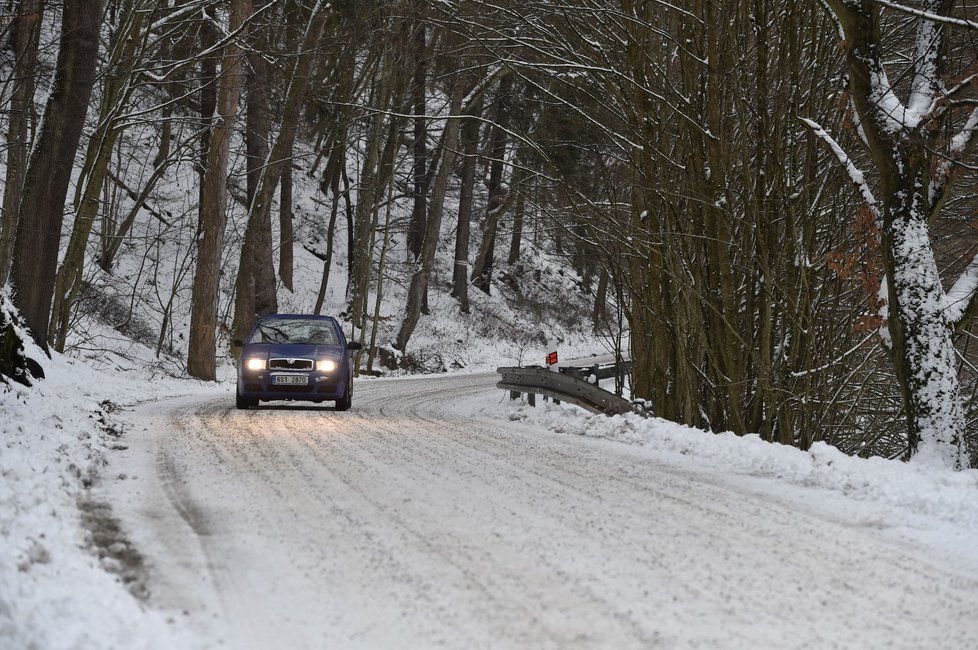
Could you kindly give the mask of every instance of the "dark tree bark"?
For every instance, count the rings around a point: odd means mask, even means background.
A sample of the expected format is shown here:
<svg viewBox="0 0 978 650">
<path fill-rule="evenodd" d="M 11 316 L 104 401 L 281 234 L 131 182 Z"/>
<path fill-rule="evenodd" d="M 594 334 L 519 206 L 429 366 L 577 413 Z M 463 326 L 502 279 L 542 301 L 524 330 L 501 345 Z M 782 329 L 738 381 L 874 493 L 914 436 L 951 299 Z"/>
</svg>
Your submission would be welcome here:
<svg viewBox="0 0 978 650">
<path fill-rule="evenodd" d="M 455 261 L 453 273 L 452 295 L 459 300 L 461 309 L 465 314 L 469 311 L 468 288 L 468 260 L 470 241 L 471 217 L 475 183 L 475 177 L 480 127 L 480 121 L 474 118 L 480 117 L 482 110 L 481 100 L 474 104 L 468 115 L 473 116 L 464 120 L 461 136 L 461 141 L 463 157 L 455 248 Z"/>
<path fill-rule="evenodd" d="M 241 46 L 235 41 L 228 44 L 222 57 L 222 74 L 218 88 L 215 114 L 211 124 L 208 155 L 202 184 L 201 221 L 201 233 L 197 243 L 197 263 L 192 290 L 191 309 L 190 342 L 188 352 L 188 374 L 201 379 L 216 380 L 216 339 L 218 296 L 221 251 L 226 224 L 227 178 L 228 159 L 231 131 L 238 107 L 238 101 L 244 79 Z M 251 9 L 251 0 L 232 0 L 229 29 L 234 31 L 240 28 Z"/>
<path fill-rule="evenodd" d="M 520 259 L 522 236 L 525 212 L 525 199 L 519 188 L 513 187 L 512 191 L 518 192 L 514 208 L 512 234 L 510 248 L 507 263 L 511 265 L 516 263 Z"/>
<path fill-rule="evenodd" d="M 11 93 L 7 138 L 7 162 L 2 209 L 0 216 L 0 287 L 5 284 L 9 272 L 17 224 L 17 217 L 26 170 L 28 153 L 28 130 L 29 114 L 35 90 L 34 78 L 42 14 L 40 0 L 21 0 L 14 18 L 9 27 L 10 32 L 9 41 L 15 59 L 12 74 L 13 89 Z"/>
<path fill-rule="evenodd" d="M 97 126 L 89 141 L 84 165 L 76 182 L 74 224 L 61 266 L 56 276 L 52 313 L 48 337 L 58 352 L 63 352 L 71 322 L 71 309 L 81 289 L 84 264 L 90 236 L 95 221 L 103 204 L 102 197 L 116 143 L 123 130 L 116 122 L 127 106 L 135 87 L 132 81 L 132 69 L 137 59 L 137 53 L 146 34 L 141 32 L 145 13 L 129 6 L 120 13 L 119 22 L 109 38 L 107 72 L 102 78 L 101 101 Z"/>
<path fill-rule="evenodd" d="M 607 268 L 602 268 L 599 278 L 595 300 L 592 319 L 595 330 L 598 330 L 601 324 L 607 317 L 607 292 L 609 281 L 609 273 Z"/>
<path fill-rule="evenodd" d="M 427 134 L 425 114 L 426 110 L 426 85 L 427 81 L 426 44 L 426 32 L 424 23 L 419 21 L 416 27 L 414 49 L 415 68 L 412 89 L 412 102 L 414 110 L 413 175 L 414 187 L 412 215 L 407 235 L 407 246 L 410 261 L 416 261 L 420 256 L 427 226 L 427 193 L 428 189 L 427 164 Z"/>
<path fill-rule="evenodd" d="M 249 204 L 248 221 L 240 258 L 239 272 L 236 284 L 236 295 L 233 331 L 236 339 L 243 339 L 253 326 L 255 316 L 277 312 L 276 284 L 272 262 L 272 248 L 270 227 L 271 207 L 275 191 L 285 168 L 291 166 L 291 153 L 297 132 L 300 110 L 304 104 L 314 49 L 320 38 L 329 8 L 320 1 L 310 19 L 309 26 L 301 43 L 290 75 L 281 127 L 271 151 L 267 150 L 257 170 L 258 176 Z"/>
<path fill-rule="evenodd" d="M 511 112 L 509 104 L 511 99 L 512 85 L 512 76 L 506 75 L 501 80 L 497 95 L 489 177 L 487 184 L 488 200 L 483 231 L 483 237 L 472 272 L 472 283 L 488 295 L 490 291 L 494 259 L 496 232 L 499 221 L 506 207 L 507 195 L 502 183 L 507 143 L 507 131 Z"/>
<path fill-rule="evenodd" d="M 249 210 L 254 203 L 262 171 L 268 152 L 269 122 L 266 65 L 259 52 L 254 51 L 248 54 L 249 73 L 246 88 L 246 197 Z M 263 263 L 261 250 L 265 239 L 265 224 L 249 218 L 242 244 L 236 285 L 234 314 L 232 329 L 234 340 L 242 340 L 247 337 L 258 309 L 257 302 L 259 269 Z"/>
<path fill-rule="evenodd" d="M 279 215 L 280 233 L 279 268 L 279 275 L 284 287 L 293 292 L 293 267 L 294 247 L 293 212 L 293 167 L 291 161 L 292 152 L 288 151 L 289 160 L 283 171 L 281 182 Z"/>
<path fill-rule="evenodd" d="M 315 314 L 321 314 L 328 286 L 333 255 L 334 245 L 335 229 L 341 194 L 339 189 L 340 175 L 338 170 L 333 176 L 330 186 L 333 199 L 326 234 L 327 240 L 325 257 L 323 261 L 323 271 L 314 309 Z M 345 166 L 345 157 L 342 162 Z"/>
<path fill-rule="evenodd" d="M 445 197 L 449 178 L 458 146 L 459 119 L 452 118 L 447 120 L 441 151 L 442 161 L 435 182 L 434 193 L 430 217 L 423 244 L 422 256 L 412 277 L 408 292 L 405 315 L 397 336 L 396 345 L 399 350 L 405 351 L 418 322 L 422 310 L 439 239 Z M 462 100 L 462 84 L 456 82 L 450 102 L 449 113 L 454 116 L 460 111 Z"/>
<path fill-rule="evenodd" d="M 209 155 L 212 124 L 217 100 L 217 67 L 219 56 L 206 56 L 201 59 L 200 120 L 203 126 L 200 139 L 199 170 L 199 177 L 198 222 L 202 222 L 202 215 L 204 199 L 204 178 Z M 216 31 L 209 20 L 202 20 L 200 24 L 200 50 L 207 50 L 215 45 L 217 41 Z M 214 8 L 209 6 L 206 10 L 209 19 L 215 19 Z"/>
<path fill-rule="evenodd" d="M 65 200 L 74 160 L 95 80 L 102 6 L 101 0 L 65 0 L 59 49 L 53 87 L 46 106 L 37 143 L 27 169 L 19 209 L 11 278 L 14 289 L 14 300 L 35 340 L 42 348 L 47 349 L 47 332 L 59 251 Z"/>
<path fill-rule="evenodd" d="M 292 162 L 293 148 L 289 147 L 286 153 L 287 162 L 284 167 L 281 176 L 279 215 L 280 238 L 279 243 L 279 278 L 286 289 L 291 292 L 294 290 L 294 241 L 293 218 L 293 166 Z M 303 23 L 308 20 L 308 12 L 300 7 L 291 7 L 289 3 L 283 3 L 286 13 L 286 26 L 284 32 L 284 37 L 288 43 L 294 43 L 303 33 Z M 321 124 L 320 126 L 316 150 L 320 147 L 324 136 Z"/>
<path fill-rule="evenodd" d="M 257 214 L 253 225 L 255 229 L 252 262 L 254 306 L 253 312 L 260 315 L 277 312 L 277 282 L 274 268 L 270 210 L 271 196 L 267 200 L 268 205 Z M 261 138 L 261 150 L 255 150 L 261 157 L 256 158 L 257 164 L 255 170 L 257 183 L 248 204 L 253 206 L 258 197 L 261 181 L 266 172 L 266 166 L 269 162 L 269 133 L 268 96 L 267 89 L 269 79 L 266 66 L 262 60 L 256 75 L 256 82 L 261 84 L 263 88 L 259 94 L 265 98 L 265 109 L 259 112 L 264 122 L 256 130 L 255 135 Z"/>
</svg>

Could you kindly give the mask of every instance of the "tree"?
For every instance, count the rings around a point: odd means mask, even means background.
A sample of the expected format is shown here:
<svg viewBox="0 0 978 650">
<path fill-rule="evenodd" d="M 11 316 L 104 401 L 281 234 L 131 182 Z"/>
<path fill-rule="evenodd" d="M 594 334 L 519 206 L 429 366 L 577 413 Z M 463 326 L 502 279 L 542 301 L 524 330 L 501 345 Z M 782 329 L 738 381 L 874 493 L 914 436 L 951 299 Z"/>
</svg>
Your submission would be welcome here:
<svg viewBox="0 0 978 650">
<path fill-rule="evenodd" d="M 215 113 L 210 124 L 208 154 L 202 182 L 200 212 L 200 234 L 197 240 L 197 259 L 192 288 L 190 337 L 188 352 L 188 373 L 193 377 L 212 381 L 216 379 L 216 350 L 217 304 L 220 273 L 220 257 L 227 217 L 226 213 L 227 193 L 226 183 L 231 130 L 238 108 L 239 97 L 244 81 L 242 47 L 235 38 L 225 46 L 221 61 L 221 76 L 217 92 Z M 233 33 L 240 31 L 251 11 L 251 0 L 232 0 L 228 29 Z"/>
<path fill-rule="evenodd" d="M 279 201 L 279 226 L 280 238 L 279 261 L 279 277 L 284 287 L 290 291 L 294 291 L 294 237 L 293 214 L 293 181 L 292 150 L 286 153 L 288 161 L 282 174 Z"/>
<path fill-rule="evenodd" d="M 494 252 L 498 223 L 511 202 L 509 194 L 503 184 L 503 176 L 511 111 L 510 107 L 513 81 L 512 75 L 505 75 L 501 78 L 497 91 L 495 111 L 495 121 L 491 143 L 489 177 L 487 181 L 488 200 L 483 228 L 483 236 L 472 272 L 472 283 L 486 294 L 490 293 L 492 271 L 494 264 Z"/>
<path fill-rule="evenodd" d="M 198 206 L 198 224 L 203 222 L 204 188 L 204 179 L 209 157 L 211 132 L 217 103 L 218 86 L 217 77 L 218 55 L 208 54 L 200 58 L 199 116 L 202 129 L 200 139 L 199 162 L 198 171 L 200 180 L 198 188 L 199 195 Z M 216 13 L 213 7 L 205 7 L 199 29 L 199 47 L 202 52 L 210 52 L 218 43 L 217 29 L 215 25 Z"/>
<path fill-rule="evenodd" d="M 285 108 L 280 129 L 274 144 L 261 165 L 256 187 L 250 201 L 245 239 L 242 245 L 236 287 L 236 302 L 234 332 L 235 338 L 243 339 L 253 326 L 255 314 L 264 315 L 275 311 L 274 276 L 260 283 L 257 280 L 257 266 L 271 265 L 271 237 L 263 238 L 262 233 L 269 224 L 271 207 L 275 191 L 284 172 L 291 164 L 291 155 L 297 131 L 301 108 L 304 104 L 315 49 L 321 36 L 329 11 L 322 1 L 314 9 L 294 62 L 285 99 Z M 261 258 L 262 264 L 256 265 L 256 261 Z M 262 294 L 257 290 L 262 286 Z"/>
<path fill-rule="evenodd" d="M 28 121 L 30 108 L 34 95 L 34 78 L 42 14 L 40 0 L 21 0 L 9 28 L 10 45 L 14 56 L 14 64 L 11 78 L 14 85 L 11 94 L 7 136 L 7 155 L 3 202 L 0 214 L 0 286 L 5 285 L 9 271 L 17 224 L 17 217 L 28 157 Z"/>
<path fill-rule="evenodd" d="M 464 121 L 461 132 L 462 161 L 460 194 L 459 198 L 452 287 L 452 295 L 459 300 L 461 312 L 469 312 L 468 286 L 469 282 L 469 265 L 468 261 L 470 241 L 471 217 L 475 186 L 476 164 L 480 127 L 479 117 L 481 113 L 482 104 L 480 96 L 479 102 L 474 103 Z"/>
<path fill-rule="evenodd" d="M 33 338 L 43 349 L 47 350 L 47 332 L 57 267 L 65 200 L 76 150 L 80 139 L 95 79 L 102 5 L 101 0 L 65 0 L 54 84 L 46 105 L 38 139 L 26 171 L 19 209 L 11 277 L 14 293 L 14 299 Z"/>
<path fill-rule="evenodd" d="M 113 151 L 122 130 L 117 122 L 128 106 L 136 85 L 133 69 L 139 60 L 137 53 L 144 46 L 149 31 L 142 28 L 149 7 L 133 0 L 122 4 L 120 18 L 110 37 L 108 68 L 104 78 L 98 124 L 90 140 L 75 196 L 75 218 L 66 253 L 56 278 L 49 338 L 57 351 L 63 353 L 68 333 L 71 308 L 81 288 L 83 267 L 90 235 L 101 204 L 100 200 L 108 174 Z"/>
<path fill-rule="evenodd" d="M 408 292 L 404 318 L 397 335 L 396 346 L 401 352 L 406 351 L 408 343 L 418 323 L 427 290 L 437 248 L 441 234 L 441 223 L 448 182 L 458 147 L 459 120 L 457 116 L 461 110 L 463 97 L 461 82 L 455 79 L 449 105 L 449 114 L 453 116 L 447 119 L 441 146 L 441 160 L 434 186 L 431 206 L 420 258 L 412 275 Z"/>
<path fill-rule="evenodd" d="M 414 112 L 413 125 L 413 135 L 414 139 L 412 148 L 413 162 L 413 204 L 411 218 L 407 236 L 407 245 L 410 261 L 414 262 L 420 258 L 428 220 L 427 207 L 428 180 L 427 163 L 427 129 L 426 106 L 427 77 L 426 27 L 423 17 L 419 16 L 414 31 L 413 57 L 415 66 L 411 89 L 411 98 Z"/>
<path fill-rule="evenodd" d="M 883 62 L 884 45 L 879 4 L 870 0 L 827 0 L 843 31 L 850 92 L 856 120 L 879 179 L 877 197 L 852 159 L 815 121 L 807 121 L 815 133 L 825 141 L 842 164 L 881 231 L 880 245 L 885 272 L 880 317 L 886 322 L 881 334 L 893 360 L 905 407 L 910 452 L 924 462 L 961 468 L 965 463 L 965 422 L 953 340 L 954 331 L 970 319 L 978 286 L 978 257 L 949 290 L 944 292 L 929 231 L 951 189 L 954 167 L 972 146 L 974 129 L 978 126 L 978 109 L 972 109 L 965 122 L 947 142 L 940 139 L 955 123 L 953 98 L 962 88 L 945 86 L 949 58 L 945 24 L 920 17 L 910 55 L 913 62 L 907 102 L 898 99 Z M 954 0 L 926 0 L 925 11 L 936 16 L 949 16 Z"/>
</svg>

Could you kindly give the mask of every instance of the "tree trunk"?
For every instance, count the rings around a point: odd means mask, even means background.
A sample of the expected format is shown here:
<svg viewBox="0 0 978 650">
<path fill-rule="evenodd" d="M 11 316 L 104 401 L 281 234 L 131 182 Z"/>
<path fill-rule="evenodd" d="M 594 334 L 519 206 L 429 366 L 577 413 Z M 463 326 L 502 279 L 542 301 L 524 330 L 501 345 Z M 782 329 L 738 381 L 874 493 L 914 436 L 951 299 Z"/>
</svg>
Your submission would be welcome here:
<svg viewBox="0 0 978 650">
<path fill-rule="evenodd" d="M 609 272 L 607 267 L 602 267 L 599 278 L 596 294 L 592 318 L 593 325 L 595 331 L 599 331 L 599 329 L 607 317 L 607 292 L 609 281 Z"/>
<path fill-rule="evenodd" d="M 292 194 L 293 190 L 293 168 L 291 158 L 292 154 L 290 150 L 287 154 L 288 160 L 283 171 L 281 182 L 279 214 L 280 230 L 279 275 L 284 287 L 293 292 L 293 249 L 294 243 Z"/>
<path fill-rule="evenodd" d="M 266 315 L 277 311 L 277 283 L 274 269 L 271 224 L 271 209 L 272 196 L 268 196 L 253 224 L 249 219 L 249 227 L 255 227 L 251 273 L 253 277 L 252 284 L 254 303 L 252 311 L 247 314 L 247 331 L 253 323 L 252 314 Z M 256 128 L 253 133 L 256 139 L 255 145 L 252 149 L 256 166 L 250 170 L 249 179 L 254 182 L 254 187 L 250 186 L 249 207 L 258 199 L 259 186 L 263 181 L 267 173 L 267 166 L 272 161 L 269 157 L 269 137 L 268 86 L 270 80 L 266 63 L 259 57 L 248 57 L 253 63 L 252 68 L 255 73 L 254 81 L 257 101 L 264 104 L 262 108 L 256 110 Z M 249 99 L 248 107 L 250 115 L 252 103 Z M 274 195 L 275 185 L 271 189 L 271 195 Z"/>
<path fill-rule="evenodd" d="M 520 257 L 525 208 L 525 198 L 519 188 L 513 187 L 511 191 L 517 192 L 517 196 L 514 209 L 512 234 L 510 248 L 507 263 L 510 265 L 517 263 Z"/>
<path fill-rule="evenodd" d="M 378 270 L 375 290 L 376 294 L 373 315 L 371 323 L 371 332 L 368 348 L 368 355 L 366 370 L 368 374 L 372 373 L 377 351 L 376 345 L 384 287 L 384 272 L 386 259 L 392 236 L 390 225 L 390 220 L 393 203 L 393 192 L 394 178 L 392 175 L 387 192 L 387 204 L 385 210 L 385 219 L 382 234 L 382 241 L 380 254 L 378 262 Z"/>
<path fill-rule="evenodd" d="M 217 74 L 218 56 L 213 55 L 202 57 L 200 75 L 201 79 L 200 94 L 200 122 L 202 126 L 200 139 L 199 170 L 198 224 L 202 226 L 204 197 L 204 180 L 210 149 L 210 141 L 217 101 L 218 85 Z M 213 7 L 207 7 L 204 11 L 208 16 L 200 22 L 200 50 L 207 51 L 217 43 L 218 37 L 210 20 L 216 20 L 216 13 Z"/>
<path fill-rule="evenodd" d="M 951 315 L 930 240 L 929 225 L 943 204 L 952 176 L 944 160 L 931 161 L 930 154 L 938 148 L 936 138 L 948 126 L 946 113 L 933 113 L 942 104 L 944 88 L 937 80 L 943 77 L 948 57 L 943 34 L 945 28 L 923 18 L 918 20 L 915 61 L 908 105 L 898 99 L 889 83 L 882 58 L 879 8 L 867 0 L 828 1 L 844 30 L 849 89 L 862 135 L 880 175 L 881 207 L 877 204 L 872 192 L 849 158 L 844 156 L 849 174 L 881 227 L 881 247 L 888 291 L 885 314 L 889 336 L 889 349 L 900 385 L 907 419 L 908 453 L 929 464 L 959 468 L 965 464 L 965 419 L 952 335 L 956 324 Z M 953 137 L 952 153 L 961 154 L 970 145 L 978 112 L 975 108 L 964 131 Z M 948 16 L 954 3 L 947 0 L 926 5 L 935 13 Z M 966 304 L 975 300 L 975 289 L 955 299 Z M 837 157 L 839 145 L 832 141 Z M 832 139 L 822 131 L 819 137 Z"/>
<path fill-rule="evenodd" d="M 928 231 L 926 187 L 918 185 L 924 170 L 916 169 L 908 159 L 906 169 L 918 171 L 895 186 L 916 188 L 916 192 L 897 190 L 885 200 L 883 217 L 884 225 L 882 247 L 888 281 L 889 330 L 892 343 L 891 354 L 896 368 L 907 413 L 909 450 L 921 460 L 939 465 L 961 467 L 965 457 L 964 438 L 965 422 L 952 335 L 953 329 L 945 314 L 944 293 Z"/>
<path fill-rule="evenodd" d="M 426 89 L 427 67 L 425 56 L 426 32 L 424 22 L 419 21 L 416 27 L 414 49 L 415 68 L 412 89 L 412 101 L 415 115 L 414 120 L 413 167 L 412 171 L 414 186 L 412 215 L 407 235 L 407 248 L 409 255 L 409 261 L 417 261 L 420 256 L 427 226 L 427 196 L 428 182 L 427 171 L 426 120 L 424 116 L 426 111 Z"/>
<path fill-rule="evenodd" d="M 351 198 L 351 184 L 348 173 L 345 167 L 341 169 L 341 177 L 343 182 L 344 214 L 346 224 L 347 264 L 347 281 L 346 294 L 349 296 L 353 290 L 354 262 L 355 246 L 355 209 L 353 206 Z"/>
<path fill-rule="evenodd" d="M 7 161 L 2 208 L 0 215 L 0 288 L 5 284 L 9 272 L 17 225 L 18 210 L 22 193 L 28 154 L 28 120 L 35 89 L 34 81 L 42 13 L 41 0 L 21 0 L 16 15 L 11 23 L 9 40 L 14 59 L 11 81 L 14 85 L 11 95 L 8 120 L 7 145 Z"/>
<path fill-rule="evenodd" d="M 393 172 L 396 151 L 401 141 L 399 130 L 401 119 L 395 114 L 390 116 L 385 140 L 383 113 L 378 113 L 373 116 L 366 145 L 367 150 L 357 193 L 356 216 L 354 225 L 353 254 L 348 258 L 351 271 L 350 283 L 348 287 L 350 296 L 350 313 L 354 327 L 363 327 L 362 317 L 368 289 L 372 251 L 369 246 L 378 217 L 378 206 L 389 174 Z M 380 74 L 377 106 L 396 108 L 401 106 L 404 89 L 404 77 L 396 67 L 393 56 L 387 56 Z"/>
<path fill-rule="evenodd" d="M 266 315 L 277 311 L 276 285 L 272 263 L 270 224 L 271 206 L 276 188 L 286 167 L 291 165 L 291 154 L 296 136 L 301 109 L 305 102 L 313 54 L 323 30 L 329 6 L 319 1 L 313 13 L 293 65 L 284 104 L 285 108 L 280 129 L 273 147 L 265 156 L 253 197 L 249 202 L 248 220 L 244 242 L 242 246 L 236 294 L 235 321 L 234 330 L 236 339 L 243 339 L 254 325 L 254 315 Z M 254 261 L 254 281 L 249 278 L 248 260 Z"/>
<path fill-rule="evenodd" d="M 246 165 L 246 197 L 249 210 L 246 216 L 251 216 L 250 207 L 254 204 L 263 167 L 268 156 L 269 124 L 267 83 L 268 85 L 267 67 L 259 51 L 251 51 L 247 57 L 249 68 L 246 86 L 246 127 L 245 131 Z M 240 250 L 239 263 L 235 286 L 234 314 L 232 324 L 232 340 L 244 340 L 250 333 L 258 308 L 259 285 L 263 274 L 260 269 L 266 260 L 262 252 L 266 237 L 265 229 L 270 229 L 270 225 L 258 219 L 248 218 Z M 257 38 L 250 47 L 257 49 Z M 232 344 L 232 353 L 238 352 Z M 268 262 L 271 254 L 269 250 Z"/>
<path fill-rule="evenodd" d="M 452 295 L 459 300 L 461 311 L 465 313 L 469 312 L 468 287 L 468 260 L 470 239 L 471 217 L 475 183 L 476 160 L 481 122 L 477 118 L 481 113 L 481 100 L 476 103 L 468 114 L 473 117 L 465 119 L 461 134 L 463 157 L 455 248 L 455 261 L 453 273 Z"/>
<path fill-rule="evenodd" d="M 54 82 L 45 110 L 37 143 L 26 172 L 19 210 L 12 271 L 15 302 L 36 342 L 46 350 L 48 324 L 59 251 L 65 200 L 73 164 L 95 79 L 102 5 L 101 0 L 65 0 L 61 35 Z"/>
<path fill-rule="evenodd" d="M 404 352 L 417 325 L 424 301 L 439 240 L 445 196 L 458 145 L 459 119 L 449 118 L 446 123 L 441 155 L 442 159 L 435 182 L 430 215 L 422 250 L 422 256 L 412 277 L 408 292 L 404 318 L 397 336 L 396 347 Z M 456 81 L 452 93 L 448 114 L 455 115 L 459 113 L 463 99 L 462 84 Z"/>
<path fill-rule="evenodd" d="M 487 295 L 490 293 L 491 279 L 494 262 L 494 252 L 497 226 L 507 200 L 507 195 L 502 183 L 507 142 L 507 132 L 511 110 L 509 106 L 512 88 L 512 75 L 506 75 L 501 80 L 497 95 L 489 177 L 487 185 L 488 197 L 486 216 L 483 231 L 483 237 L 472 273 L 472 283 Z"/>
<path fill-rule="evenodd" d="M 190 337 L 188 353 L 188 373 L 194 377 L 206 380 L 216 380 L 216 340 L 218 294 L 220 275 L 221 251 L 226 223 L 227 183 L 228 158 L 231 132 L 244 79 L 243 68 L 244 58 L 240 44 L 235 41 L 227 45 L 222 58 L 222 74 L 217 91 L 215 115 L 210 127 L 209 146 L 202 185 L 201 220 L 201 233 L 197 242 L 197 261 L 192 290 Z M 229 31 L 234 32 L 240 28 L 251 9 L 251 0 L 232 0 Z"/>
<path fill-rule="evenodd" d="M 323 270 L 314 310 L 315 315 L 321 314 L 328 286 L 334 249 L 335 230 L 341 194 L 339 188 L 341 173 L 338 167 L 330 183 L 333 199 L 326 233 L 327 237 L 326 252 L 323 262 Z M 345 156 L 340 162 L 345 166 Z"/>
<path fill-rule="evenodd" d="M 71 308 L 81 288 L 85 256 L 94 222 L 102 206 L 100 199 L 109 171 L 113 150 L 121 132 L 115 121 L 126 108 L 134 89 L 131 74 L 136 61 L 136 52 L 141 44 L 140 35 L 145 13 L 130 3 L 121 19 L 119 27 L 110 40 L 109 68 L 112 72 L 105 79 L 97 129 L 89 141 L 85 163 L 76 187 L 75 202 L 76 215 L 64 259 L 56 277 L 49 338 L 58 352 L 63 352 L 70 326 Z"/>
<path fill-rule="evenodd" d="M 365 327 L 363 320 L 366 310 L 374 253 L 372 245 L 374 241 L 379 218 L 379 208 L 383 189 L 393 172 L 396 152 L 400 143 L 400 119 L 396 116 L 391 116 L 388 126 L 386 139 L 375 170 L 366 181 L 364 191 L 358 195 L 357 212 L 357 223 L 355 271 L 353 279 L 353 298 L 351 302 L 351 313 L 353 324 L 357 327 Z"/>
</svg>

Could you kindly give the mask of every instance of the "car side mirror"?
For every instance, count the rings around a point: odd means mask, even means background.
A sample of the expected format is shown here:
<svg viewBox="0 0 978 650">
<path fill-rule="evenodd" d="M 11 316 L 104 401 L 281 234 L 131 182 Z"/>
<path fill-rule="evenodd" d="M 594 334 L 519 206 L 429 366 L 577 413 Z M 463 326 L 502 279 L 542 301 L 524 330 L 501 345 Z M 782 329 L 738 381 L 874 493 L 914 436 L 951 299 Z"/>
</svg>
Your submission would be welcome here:
<svg viewBox="0 0 978 650">
<path fill-rule="evenodd" d="M 233 343 L 233 347 L 243 347 L 243 341 L 240 339 L 234 339 L 232 343 Z"/>
<path fill-rule="evenodd" d="M 358 342 L 354 341 L 350 341 L 347 345 L 347 349 L 351 351 L 361 350 L 362 349 L 362 345 Z"/>
</svg>

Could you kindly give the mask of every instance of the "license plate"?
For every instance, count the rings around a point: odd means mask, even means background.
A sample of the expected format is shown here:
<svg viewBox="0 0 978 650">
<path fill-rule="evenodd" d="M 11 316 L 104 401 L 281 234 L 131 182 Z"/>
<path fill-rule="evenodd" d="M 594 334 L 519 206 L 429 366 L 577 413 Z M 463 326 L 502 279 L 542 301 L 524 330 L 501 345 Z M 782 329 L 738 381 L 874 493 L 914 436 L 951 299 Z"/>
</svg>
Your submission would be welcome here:
<svg viewBox="0 0 978 650">
<path fill-rule="evenodd" d="M 303 375 L 272 375 L 272 383 L 275 385 L 308 385 L 308 377 Z"/>
</svg>

